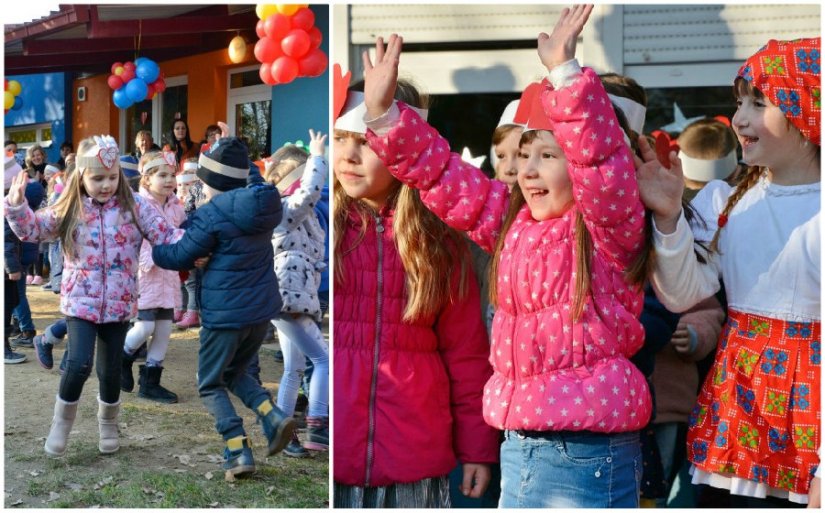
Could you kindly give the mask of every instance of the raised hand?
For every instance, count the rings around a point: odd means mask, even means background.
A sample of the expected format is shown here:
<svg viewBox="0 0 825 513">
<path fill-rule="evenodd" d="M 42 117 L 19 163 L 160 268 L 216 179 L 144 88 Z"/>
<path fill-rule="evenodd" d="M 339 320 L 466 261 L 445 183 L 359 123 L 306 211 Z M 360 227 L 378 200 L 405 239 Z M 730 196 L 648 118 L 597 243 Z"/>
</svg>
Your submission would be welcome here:
<svg viewBox="0 0 825 513">
<path fill-rule="evenodd" d="M 327 138 L 327 135 L 320 132 L 316 132 L 309 128 L 310 141 L 309 146 L 311 156 L 320 156 L 324 155 L 325 151 L 325 142 Z"/>
<path fill-rule="evenodd" d="M 221 121 L 217 121 L 217 124 L 221 131 L 221 135 L 219 136 L 222 138 L 231 136 L 230 135 L 230 131 L 229 127 L 225 122 Z"/>
<path fill-rule="evenodd" d="M 391 34 L 385 51 L 383 38 L 379 37 L 376 42 L 376 49 L 375 64 L 371 62 L 368 52 L 364 50 L 363 57 L 365 87 L 364 85 L 365 104 L 369 118 L 374 119 L 382 115 L 391 107 L 397 86 L 398 68 L 403 39 L 396 34 Z"/>
<path fill-rule="evenodd" d="M 7 196 L 10 206 L 21 206 L 25 201 L 25 191 L 28 180 L 28 173 L 24 170 L 14 177 Z"/>
<path fill-rule="evenodd" d="M 565 8 L 555 26 L 551 35 L 541 32 L 538 37 L 538 53 L 541 61 L 549 71 L 558 65 L 574 58 L 576 49 L 577 39 L 589 17 L 593 7 L 592 3 L 585 5 L 577 5 L 572 8 Z"/>
<path fill-rule="evenodd" d="M 657 228 L 664 233 L 672 233 L 675 229 L 681 210 L 681 203 L 684 187 L 684 182 L 681 163 L 675 152 L 670 152 L 669 156 L 671 165 L 670 169 L 665 168 L 659 161 L 655 152 L 643 134 L 639 139 L 639 144 L 643 159 L 636 159 L 637 171 L 637 179 L 641 200 L 647 208 L 653 211 Z"/>
</svg>

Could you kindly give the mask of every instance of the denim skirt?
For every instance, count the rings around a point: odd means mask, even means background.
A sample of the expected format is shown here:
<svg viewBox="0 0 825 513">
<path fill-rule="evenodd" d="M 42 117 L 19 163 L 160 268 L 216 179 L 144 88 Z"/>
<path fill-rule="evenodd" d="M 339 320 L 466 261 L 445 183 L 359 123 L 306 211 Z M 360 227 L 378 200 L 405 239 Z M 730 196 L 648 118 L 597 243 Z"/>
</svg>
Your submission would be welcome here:
<svg viewBox="0 0 825 513">
<path fill-rule="evenodd" d="M 642 472 L 642 459 L 638 432 L 610 434 L 589 432 L 555 431 L 506 431 L 501 450 L 501 495 L 499 508 L 616 508 L 639 508 L 639 495 Z"/>
</svg>

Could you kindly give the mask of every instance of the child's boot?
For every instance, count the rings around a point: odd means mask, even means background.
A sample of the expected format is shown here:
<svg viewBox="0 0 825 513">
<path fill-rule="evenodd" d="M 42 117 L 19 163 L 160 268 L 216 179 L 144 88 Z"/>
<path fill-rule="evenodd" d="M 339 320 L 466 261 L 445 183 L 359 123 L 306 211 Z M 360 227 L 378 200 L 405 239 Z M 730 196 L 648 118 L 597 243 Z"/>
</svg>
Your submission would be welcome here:
<svg viewBox="0 0 825 513">
<path fill-rule="evenodd" d="M 69 434 L 75 420 L 78 406 L 78 401 L 72 402 L 67 402 L 63 400 L 58 396 L 55 403 L 54 414 L 50 430 L 44 446 L 45 451 L 49 456 L 58 457 L 65 454 Z"/>
<path fill-rule="evenodd" d="M 157 366 L 150 367 L 145 365 L 139 365 L 139 371 L 140 375 L 139 380 L 139 397 L 158 402 L 169 404 L 178 402 L 178 396 L 171 391 L 160 385 L 160 379 L 163 371 L 163 367 Z"/>
<path fill-rule="evenodd" d="M 124 350 L 122 357 L 121 382 L 120 387 L 122 391 L 128 392 L 132 392 L 134 388 L 134 377 L 132 371 L 132 366 L 136 359 L 136 354 L 130 354 Z"/>
<path fill-rule="evenodd" d="M 224 461 L 222 468 L 234 476 L 237 477 L 242 475 L 254 473 L 256 469 L 251 448 L 249 444 L 248 439 L 244 434 L 227 440 L 224 452 Z"/>
<path fill-rule="evenodd" d="M 98 396 L 99 407 L 98 416 L 100 436 L 99 443 L 99 451 L 104 454 L 109 454 L 119 451 L 118 426 L 118 416 L 121 402 L 113 403 L 105 403 Z"/>
<path fill-rule="evenodd" d="M 36 358 L 41 367 L 48 370 L 53 368 L 53 348 L 55 344 L 60 342 L 60 340 L 52 334 L 50 327 L 47 327 L 42 335 L 36 335 L 33 340 Z"/>
<path fill-rule="evenodd" d="M 198 312 L 192 311 L 186 311 L 179 322 L 174 325 L 180 329 L 187 329 L 201 326 L 200 325 L 200 320 Z"/>
<path fill-rule="evenodd" d="M 307 440 L 304 444 L 304 447 L 309 450 L 324 451 L 328 450 L 329 442 L 328 417 L 307 417 Z"/>
<path fill-rule="evenodd" d="M 283 450 L 290 441 L 296 426 L 296 421 L 290 416 L 286 416 L 269 398 L 257 406 L 255 410 L 259 416 L 265 435 L 268 440 L 268 455 L 273 455 Z"/>
<path fill-rule="evenodd" d="M 297 458 L 307 458 L 311 456 L 308 450 L 303 447 L 297 435 L 297 431 L 293 431 L 292 439 L 291 440 L 282 453 L 286 456 Z"/>
</svg>

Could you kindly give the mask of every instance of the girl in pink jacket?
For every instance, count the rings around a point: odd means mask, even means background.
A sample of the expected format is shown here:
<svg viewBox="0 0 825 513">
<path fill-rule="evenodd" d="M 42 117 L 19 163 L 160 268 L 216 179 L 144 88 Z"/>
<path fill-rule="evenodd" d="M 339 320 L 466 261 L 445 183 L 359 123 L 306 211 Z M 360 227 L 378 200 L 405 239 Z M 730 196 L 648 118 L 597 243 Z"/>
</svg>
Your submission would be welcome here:
<svg viewBox="0 0 825 513">
<path fill-rule="evenodd" d="M 519 103 L 528 120 L 520 145 L 517 183 L 510 195 L 504 183 L 486 179 L 481 171 L 462 162 L 439 134 L 406 105 L 392 103 L 401 45 L 400 38 L 391 35 L 386 52 L 379 38 L 374 67 L 365 54 L 367 141 L 392 174 L 406 184 L 419 189 L 424 204 L 453 227 L 464 230 L 486 250 L 493 253 L 491 282 L 497 307 L 493 323 L 490 361 L 494 371 L 484 390 L 484 416 L 489 424 L 506 431 L 501 451 L 502 481 L 500 507 L 638 507 L 641 466 L 638 430 L 647 423 L 651 412 L 651 397 L 645 379 L 628 358 L 642 346 L 644 332 L 638 319 L 643 305 L 640 272 L 633 281 L 626 271 L 642 260 L 645 218 L 635 179 L 633 155 L 601 81 L 591 69 L 581 69 L 573 58 L 577 38 L 593 6 L 581 6 L 564 10 L 551 36 L 539 35 L 539 56 L 550 71 L 550 80 L 529 89 Z"/>
<path fill-rule="evenodd" d="M 486 359 L 489 349 L 478 306 L 478 290 L 469 267 L 464 239 L 425 209 L 416 192 L 398 182 L 365 143 L 362 93 L 336 87 L 336 102 L 345 112 L 336 119 L 334 141 L 334 252 L 335 262 L 334 317 L 335 340 L 334 507 L 450 507 L 448 474 L 459 460 L 463 465 L 463 493 L 477 498 L 485 491 L 490 479 L 489 464 L 497 461 L 498 433 L 484 422 L 482 415 L 482 388 L 491 371 Z M 414 105 L 420 105 L 419 93 L 410 84 L 401 84 L 398 95 Z"/>
<path fill-rule="evenodd" d="M 160 385 L 164 360 L 171 336 L 174 310 L 181 306 L 181 295 L 178 272 L 164 269 L 153 264 L 151 243 L 144 241 L 141 247 L 139 259 L 139 278 L 138 319 L 127 334 L 122 361 L 121 390 L 131 392 L 134 386 L 132 368 L 137 350 L 152 335 L 152 340 L 148 350 L 146 364 L 139 367 L 139 396 L 151 400 L 164 403 L 177 403 L 177 395 Z M 139 195 L 156 208 L 171 226 L 179 227 L 186 218 L 182 204 L 175 194 L 176 181 L 175 172 L 176 167 L 175 154 L 171 152 L 150 152 L 142 155 L 139 166 L 141 176 Z"/>
<path fill-rule="evenodd" d="M 64 455 L 84 383 L 90 374 L 96 339 L 99 339 L 96 367 L 100 383 L 98 416 L 100 433 L 99 450 L 103 454 L 116 452 L 119 448 L 117 419 L 119 411 L 121 357 L 129 319 L 137 315 L 137 290 L 136 283 L 139 248 L 144 237 L 154 244 L 174 243 L 182 233 L 176 230 L 142 197 L 133 195 L 119 165 L 117 142 L 109 135 L 81 140 L 76 161 L 77 171 L 71 174 L 60 198 L 54 205 L 32 212 L 25 203 L 23 193 L 28 179 L 25 172 L 18 175 L 4 201 L 5 214 L 13 231 L 23 240 L 36 242 L 60 239 L 64 255 L 64 267 L 61 285 L 61 312 L 66 315 L 70 339 L 68 363 L 60 383 L 51 428 L 45 443 L 45 452 L 51 456 Z"/>
</svg>

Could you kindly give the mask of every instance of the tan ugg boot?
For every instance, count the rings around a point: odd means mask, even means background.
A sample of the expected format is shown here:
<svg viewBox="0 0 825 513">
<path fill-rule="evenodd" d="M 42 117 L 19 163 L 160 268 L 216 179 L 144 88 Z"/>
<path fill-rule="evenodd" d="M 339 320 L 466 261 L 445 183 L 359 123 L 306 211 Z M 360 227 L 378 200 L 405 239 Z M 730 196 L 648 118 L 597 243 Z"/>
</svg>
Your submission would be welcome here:
<svg viewBox="0 0 825 513">
<path fill-rule="evenodd" d="M 55 403 L 54 414 L 50 430 L 44 446 L 45 451 L 49 456 L 58 457 L 65 454 L 69 434 L 75 420 L 77 411 L 78 401 L 72 402 L 68 402 L 61 400 L 58 395 Z"/>
<path fill-rule="evenodd" d="M 103 402 L 98 396 L 99 409 L 98 416 L 100 436 L 99 443 L 99 451 L 104 454 L 116 453 L 119 449 L 118 428 L 118 417 L 121 401 L 113 404 Z"/>
</svg>

